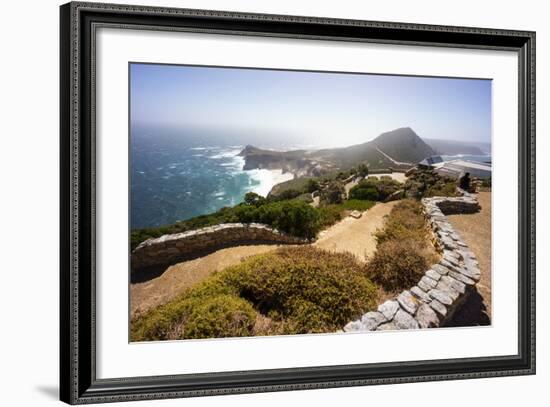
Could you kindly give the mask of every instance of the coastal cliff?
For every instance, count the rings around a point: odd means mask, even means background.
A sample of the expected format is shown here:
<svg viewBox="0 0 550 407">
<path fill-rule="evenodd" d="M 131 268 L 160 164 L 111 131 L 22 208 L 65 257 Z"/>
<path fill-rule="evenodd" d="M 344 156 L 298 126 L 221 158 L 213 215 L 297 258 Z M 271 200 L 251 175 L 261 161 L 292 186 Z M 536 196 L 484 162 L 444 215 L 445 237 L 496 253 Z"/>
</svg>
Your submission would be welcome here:
<svg viewBox="0 0 550 407">
<path fill-rule="evenodd" d="M 435 153 L 433 149 L 427 144 L 410 128 L 406 127 L 384 133 L 373 140 L 360 144 L 339 148 L 312 150 L 301 150 L 281 151 L 267 150 L 248 145 L 238 154 L 245 158 L 244 170 L 259 169 L 281 169 L 285 172 L 292 172 L 296 177 L 309 176 L 320 176 L 334 170 L 348 169 L 360 163 L 367 163 L 370 169 L 386 169 L 391 168 L 408 169 L 417 162 Z"/>
</svg>

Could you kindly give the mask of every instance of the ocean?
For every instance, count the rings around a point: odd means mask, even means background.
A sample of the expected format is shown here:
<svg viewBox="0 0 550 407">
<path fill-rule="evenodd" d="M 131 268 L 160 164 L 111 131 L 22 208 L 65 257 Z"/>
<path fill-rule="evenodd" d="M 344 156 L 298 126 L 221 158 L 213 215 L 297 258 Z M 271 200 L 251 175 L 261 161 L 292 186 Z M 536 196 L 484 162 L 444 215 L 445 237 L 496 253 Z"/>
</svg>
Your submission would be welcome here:
<svg viewBox="0 0 550 407">
<path fill-rule="evenodd" d="M 242 202 L 245 194 L 251 191 L 266 197 L 273 185 L 293 178 L 292 174 L 284 174 L 279 170 L 255 170 L 243 171 L 244 159 L 238 155 L 250 137 L 222 136 L 217 133 L 201 131 L 184 131 L 145 129 L 132 129 L 130 144 L 130 188 L 131 212 L 130 220 L 132 229 L 165 225 L 200 215 L 214 212 L 225 206 L 232 206 Z"/>
<path fill-rule="evenodd" d="M 301 143 L 298 138 L 291 135 L 268 135 L 261 133 L 220 130 L 156 128 L 132 126 L 130 142 L 130 221 L 132 229 L 167 225 L 196 216 L 215 212 L 225 206 L 233 206 L 243 201 L 244 195 L 248 192 L 255 192 L 265 197 L 274 185 L 293 178 L 292 174 L 284 174 L 279 170 L 257 170 L 243 171 L 244 159 L 237 154 L 248 144 L 263 148 L 283 150 L 320 147 Z M 446 161 L 457 158 L 484 162 L 492 160 L 490 155 L 480 156 L 460 155 L 456 156 L 441 156 Z"/>
<path fill-rule="evenodd" d="M 473 161 L 478 162 L 491 164 L 492 160 L 492 156 L 490 154 L 482 155 L 473 155 L 463 154 L 459 154 L 457 155 L 441 155 L 443 161 L 450 161 L 458 159 L 469 161 Z"/>
</svg>

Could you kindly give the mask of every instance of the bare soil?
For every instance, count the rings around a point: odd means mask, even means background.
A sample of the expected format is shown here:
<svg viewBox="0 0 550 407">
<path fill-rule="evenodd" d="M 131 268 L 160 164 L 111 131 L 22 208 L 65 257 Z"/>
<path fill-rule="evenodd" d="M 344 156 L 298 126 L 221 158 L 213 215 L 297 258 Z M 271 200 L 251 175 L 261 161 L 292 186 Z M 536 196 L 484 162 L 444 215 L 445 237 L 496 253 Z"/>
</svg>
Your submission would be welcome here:
<svg viewBox="0 0 550 407">
<path fill-rule="evenodd" d="M 477 290 L 464 306 L 458 311 L 453 318 L 452 326 L 489 325 L 491 320 L 491 205 L 491 191 L 478 193 L 478 200 L 481 207 L 481 211 L 474 214 L 449 215 L 448 218 L 456 231 L 475 254 L 479 262 L 479 266 L 481 273 L 481 278 L 477 285 Z"/>
<path fill-rule="evenodd" d="M 355 255 L 357 259 L 363 262 L 376 251 L 376 241 L 374 235 L 377 229 L 382 228 L 384 224 L 385 218 L 398 201 L 395 201 L 387 203 L 378 203 L 362 214 L 361 218 L 357 219 L 348 216 L 344 219 L 326 230 L 321 232 L 317 241 L 313 243 L 313 246 L 333 252 L 349 252 Z"/>
</svg>

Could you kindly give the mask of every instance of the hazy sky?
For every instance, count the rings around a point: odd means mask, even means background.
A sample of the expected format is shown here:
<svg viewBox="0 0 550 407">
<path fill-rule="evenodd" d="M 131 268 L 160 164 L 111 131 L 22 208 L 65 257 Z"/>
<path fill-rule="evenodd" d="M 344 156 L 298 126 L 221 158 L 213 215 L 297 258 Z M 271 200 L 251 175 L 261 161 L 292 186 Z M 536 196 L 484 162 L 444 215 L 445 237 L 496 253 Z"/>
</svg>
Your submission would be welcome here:
<svg viewBox="0 0 550 407">
<path fill-rule="evenodd" d="M 304 144 L 310 143 L 320 146 L 339 146 L 360 143 L 372 139 L 381 133 L 401 127 L 411 127 L 420 137 L 483 142 L 491 142 L 491 80 L 431 78 L 358 74 L 348 74 L 177 66 L 171 65 L 131 64 L 131 120 L 133 125 L 167 126 L 179 128 L 200 127 L 241 131 L 263 131 L 271 137 L 277 137 L 277 133 L 296 136 Z"/>
</svg>

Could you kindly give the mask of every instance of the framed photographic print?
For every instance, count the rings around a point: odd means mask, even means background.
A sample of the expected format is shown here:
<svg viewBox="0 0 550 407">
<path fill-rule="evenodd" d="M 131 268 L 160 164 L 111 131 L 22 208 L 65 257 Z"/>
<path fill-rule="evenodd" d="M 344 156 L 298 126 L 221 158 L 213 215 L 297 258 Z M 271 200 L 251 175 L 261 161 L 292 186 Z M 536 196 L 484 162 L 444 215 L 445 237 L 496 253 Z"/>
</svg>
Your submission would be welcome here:
<svg viewBox="0 0 550 407">
<path fill-rule="evenodd" d="M 61 400 L 72 404 L 532 374 L 535 367 L 535 33 L 504 30 L 72 2 L 61 6 L 61 346 Z"/>
</svg>

